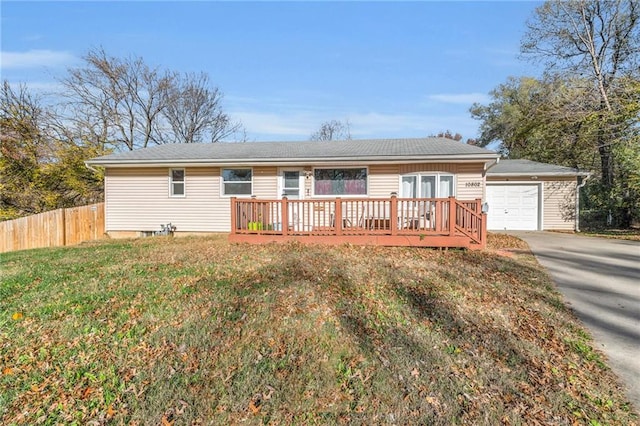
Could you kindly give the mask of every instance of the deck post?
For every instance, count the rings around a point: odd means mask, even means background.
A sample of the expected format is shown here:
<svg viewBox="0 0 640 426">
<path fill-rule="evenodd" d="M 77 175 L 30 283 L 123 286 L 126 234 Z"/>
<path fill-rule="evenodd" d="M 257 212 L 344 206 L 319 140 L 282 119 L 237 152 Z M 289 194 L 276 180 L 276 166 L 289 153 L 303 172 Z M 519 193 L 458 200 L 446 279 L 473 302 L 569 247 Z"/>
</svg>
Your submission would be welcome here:
<svg viewBox="0 0 640 426">
<path fill-rule="evenodd" d="M 335 229 L 335 233 L 337 236 L 341 236 L 343 232 L 342 206 L 340 197 L 337 197 L 334 202 L 335 202 L 334 214 L 335 216 L 334 225 Z"/>
<path fill-rule="evenodd" d="M 454 236 L 455 232 L 455 228 L 457 212 L 456 200 L 454 196 L 450 196 L 449 199 L 449 234 L 450 236 Z"/>
<path fill-rule="evenodd" d="M 396 193 L 392 193 L 390 201 L 390 231 L 392 236 L 397 235 L 398 223 L 398 208 L 397 197 Z"/>
<path fill-rule="evenodd" d="M 237 233 L 237 208 L 236 197 L 231 197 L 231 234 L 233 235 Z"/>
<path fill-rule="evenodd" d="M 288 215 L 288 200 L 287 196 L 283 196 L 281 202 L 281 218 L 282 222 L 281 227 L 283 237 L 288 235 L 289 222 Z"/>
</svg>

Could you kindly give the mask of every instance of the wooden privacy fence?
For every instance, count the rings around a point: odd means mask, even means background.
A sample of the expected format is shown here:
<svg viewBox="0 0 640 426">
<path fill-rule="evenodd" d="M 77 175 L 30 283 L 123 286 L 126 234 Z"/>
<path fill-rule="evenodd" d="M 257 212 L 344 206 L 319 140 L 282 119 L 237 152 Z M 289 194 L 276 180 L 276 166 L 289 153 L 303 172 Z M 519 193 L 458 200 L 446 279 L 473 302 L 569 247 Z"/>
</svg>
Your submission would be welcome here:
<svg viewBox="0 0 640 426">
<path fill-rule="evenodd" d="M 103 238 L 105 230 L 104 202 L 85 206 L 56 210 L 7 221 L 0 222 L 0 252 L 46 247 L 66 246 L 77 244 L 84 241 L 95 240 Z"/>
</svg>

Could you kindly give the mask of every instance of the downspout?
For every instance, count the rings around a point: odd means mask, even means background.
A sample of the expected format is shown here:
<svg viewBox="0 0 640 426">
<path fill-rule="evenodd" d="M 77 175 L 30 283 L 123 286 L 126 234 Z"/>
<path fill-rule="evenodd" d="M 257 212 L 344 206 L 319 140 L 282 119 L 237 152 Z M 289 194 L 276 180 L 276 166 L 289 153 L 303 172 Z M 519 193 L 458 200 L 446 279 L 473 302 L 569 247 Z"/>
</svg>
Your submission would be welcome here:
<svg viewBox="0 0 640 426">
<path fill-rule="evenodd" d="M 588 174 L 584 176 L 584 177 L 581 184 L 579 184 L 576 188 L 576 193 L 575 214 L 575 232 L 579 233 L 580 232 L 579 223 L 579 206 L 580 198 L 579 193 L 581 188 L 585 186 L 587 181 L 591 176 L 592 175 Z"/>
<path fill-rule="evenodd" d="M 486 175 L 488 170 L 499 163 L 501 157 L 497 157 L 495 160 L 487 162 L 484 163 L 483 177 L 483 181 L 482 196 L 483 202 L 486 201 Z"/>
<path fill-rule="evenodd" d="M 94 172 L 94 173 L 98 173 L 99 171 L 91 166 L 87 163 L 85 161 L 85 167 Z"/>
</svg>

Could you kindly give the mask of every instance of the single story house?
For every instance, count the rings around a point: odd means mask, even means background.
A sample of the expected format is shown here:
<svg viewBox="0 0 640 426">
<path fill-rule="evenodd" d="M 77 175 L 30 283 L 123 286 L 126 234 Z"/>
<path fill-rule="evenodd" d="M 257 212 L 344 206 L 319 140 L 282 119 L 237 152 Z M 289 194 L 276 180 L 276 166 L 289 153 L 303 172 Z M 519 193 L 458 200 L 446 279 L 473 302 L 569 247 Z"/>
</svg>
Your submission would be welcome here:
<svg viewBox="0 0 640 426">
<path fill-rule="evenodd" d="M 171 222 L 177 233 L 196 233 L 267 234 L 273 237 L 290 233 L 308 235 L 329 229 L 340 234 L 361 233 L 363 225 L 370 229 L 381 226 L 376 232 L 404 229 L 423 239 L 430 232 L 442 234 L 444 228 L 454 233 L 454 220 L 459 233 L 480 232 L 476 227 L 500 229 L 575 229 L 575 198 L 578 172 L 572 169 L 530 162 L 500 160 L 499 155 L 493 151 L 443 138 L 415 138 L 411 139 L 378 139 L 374 140 L 189 144 L 168 144 L 98 157 L 85 162 L 91 167 L 101 166 L 105 168 L 105 194 L 106 232 L 113 237 L 131 237 L 159 230 L 160 224 Z M 440 206 L 435 201 L 425 204 L 391 202 L 392 195 L 400 199 L 424 199 L 441 200 L 453 197 L 461 203 L 456 209 L 481 219 L 481 202 L 489 202 L 488 223 L 472 222 L 472 218 L 447 220 L 446 216 L 454 217 L 454 207 Z M 289 207 L 266 205 L 264 200 L 285 201 Z M 357 206 L 351 200 L 361 200 Z M 334 219 L 342 215 L 344 221 Z"/>
</svg>

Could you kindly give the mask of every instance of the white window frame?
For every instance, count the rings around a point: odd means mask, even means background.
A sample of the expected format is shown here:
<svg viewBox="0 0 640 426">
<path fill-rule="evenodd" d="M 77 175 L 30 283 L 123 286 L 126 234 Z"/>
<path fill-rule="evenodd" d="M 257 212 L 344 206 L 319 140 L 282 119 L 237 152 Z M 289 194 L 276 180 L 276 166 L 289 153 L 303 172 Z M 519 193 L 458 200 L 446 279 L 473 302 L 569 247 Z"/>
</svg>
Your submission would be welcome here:
<svg viewBox="0 0 640 426">
<path fill-rule="evenodd" d="M 440 177 L 445 176 L 452 177 L 452 192 L 451 196 L 456 196 L 457 192 L 457 177 L 454 173 L 444 172 L 413 172 L 399 175 L 399 188 L 398 193 L 402 198 L 405 195 L 402 192 L 402 185 L 404 177 L 415 176 L 418 187 L 416 192 L 418 196 L 415 198 L 423 198 L 418 195 L 421 193 L 420 189 L 421 179 L 423 176 L 427 176 L 436 177 L 436 182 L 435 186 L 436 192 L 436 196 L 432 198 L 448 198 L 446 197 L 441 197 L 439 193 L 440 191 Z"/>
<path fill-rule="evenodd" d="M 220 167 L 220 196 L 224 198 L 229 198 L 233 197 L 242 198 L 249 198 L 253 195 L 254 181 L 254 171 L 252 167 Z M 224 170 L 251 170 L 251 181 L 224 181 Z M 250 183 L 251 187 L 251 190 L 249 194 L 225 194 L 225 183 L 234 183 L 232 182 Z"/>
<path fill-rule="evenodd" d="M 169 168 L 169 194 L 171 198 L 186 198 L 186 168 Z M 183 171 L 183 181 L 174 181 L 173 172 L 176 171 Z M 175 184 L 182 184 L 183 189 L 182 194 L 175 194 Z"/>
<path fill-rule="evenodd" d="M 314 167 L 312 171 L 313 180 L 312 181 L 312 196 L 315 198 L 358 198 L 369 197 L 370 185 L 369 179 L 370 175 L 368 166 L 332 166 L 330 167 Z M 366 172 L 366 194 L 352 194 L 334 195 L 336 194 L 329 195 L 321 194 L 319 195 L 315 193 L 315 174 L 316 170 L 330 170 L 333 169 L 364 169 Z"/>
</svg>

